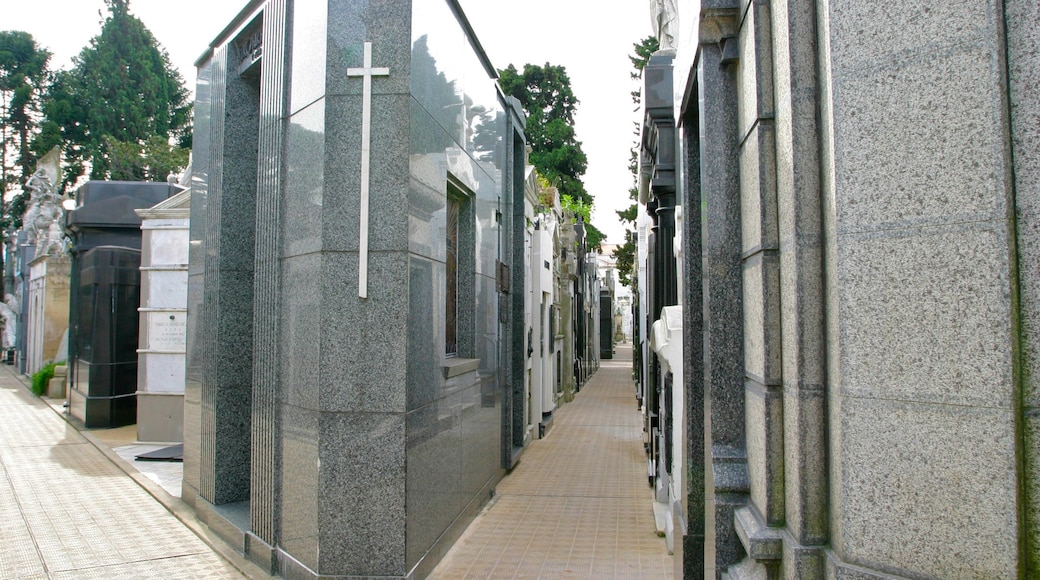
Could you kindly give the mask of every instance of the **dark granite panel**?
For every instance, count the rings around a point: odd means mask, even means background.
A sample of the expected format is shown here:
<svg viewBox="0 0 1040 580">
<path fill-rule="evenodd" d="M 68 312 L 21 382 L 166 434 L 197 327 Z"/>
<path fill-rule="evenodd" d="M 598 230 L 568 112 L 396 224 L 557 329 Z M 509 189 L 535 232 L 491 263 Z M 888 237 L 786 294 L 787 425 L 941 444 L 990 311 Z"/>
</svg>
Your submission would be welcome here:
<svg viewBox="0 0 1040 580">
<path fill-rule="evenodd" d="M 369 192 L 369 252 L 407 250 L 408 236 L 408 216 L 404 209 L 408 204 L 409 146 L 408 127 L 410 98 L 404 95 L 378 95 L 372 98 L 372 124 Z M 323 247 L 324 251 L 358 251 L 359 225 L 362 103 L 360 97 L 326 97 L 326 144 L 324 206 L 322 213 Z"/>
<path fill-rule="evenodd" d="M 474 333 L 473 340 L 473 356 L 481 361 L 479 366 L 480 372 L 491 373 L 499 369 L 498 356 L 500 325 L 498 315 L 499 301 L 499 295 L 496 289 L 496 279 L 485 275 L 477 275 L 475 285 L 475 307 L 473 311 L 472 332 Z"/>
<path fill-rule="evenodd" d="M 435 142 L 446 141 L 446 135 L 425 110 L 413 100 L 410 105 L 410 129 L 411 151 L 409 166 L 410 177 L 408 194 L 409 246 L 410 252 L 442 262 L 445 260 L 446 245 L 444 233 L 447 181 L 447 160 L 445 149 L 437 146 Z"/>
<path fill-rule="evenodd" d="M 497 229 L 497 212 L 502 211 L 503 180 L 494 166 L 464 153 L 458 144 L 448 136 L 423 107 L 412 101 L 410 109 L 411 119 L 411 134 L 410 178 L 408 195 L 409 221 L 409 248 L 411 252 L 444 261 L 443 216 L 448 176 L 461 183 L 474 202 L 474 216 L 481 229 L 490 228 Z M 479 270 L 490 274 L 498 257 L 499 234 L 480 231 L 476 239 L 476 258 Z M 488 131 L 494 131 L 494 142 L 502 141 L 503 122 L 489 123 Z"/>
<path fill-rule="evenodd" d="M 286 162 L 285 189 L 282 199 L 281 251 L 283 257 L 297 256 L 319 251 L 322 243 L 323 203 L 325 180 L 325 118 L 324 101 L 320 101 L 296 113 L 290 118 L 285 150 Z"/>
<path fill-rule="evenodd" d="M 318 504 L 321 493 L 319 486 L 319 459 L 318 455 L 319 415 L 317 411 L 284 404 L 280 406 L 282 420 L 281 437 L 279 441 L 283 464 L 280 476 L 281 495 L 280 536 L 279 544 L 282 549 L 313 570 L 317 570 L 319 537 L 318 522 Z"/>
<path fill-rule="evenodd" d="M 499 479 L 504 473 L 500 467 L 501 405 L 500 389 L 494 376 L 471 372 L 456 378 L 460 379 L 450 395 L 408 413 L 406 422 L 408 471 L 407 478 L 407 559 L 409 568 L 413 567 L 439 537 L 475 498 L 482 503 L 490 497 L 477 497 L 486 487 Z"/>
<path fill-rule="evenodd" d="M 325 88 L 327 48 L 328 2 L 293 2 L 290 96 L 289 114 L 293 115 L 325 95 Z M 345 69 L 335 69 L 342 74 Z"/>
<path fill-rule="evenodd" d="M 705 491 L 705 379 L 704 340 L 683 340 L 683 378 L 684 410 L 682 426 L 682 463 L 686 468 L 686 477 L 680 480 L 682 509 L 686 524 L 681 541 L 676 541 L 677 566 L 696 571 L 704 569 Z M 682 203 L 685 214 L 682 220 L 682 270 L 684 278 L 681 297 L 684 335 L 690 337 L 703 337 L 704 324 L 703 296 L 702 223 L 699 213 L 702 197 L 699 115 L 695 101 L 689 110 L 683 112 L 680 153 L 683 157 L 683 174 Z"/>
<path fill-rule="evenodd" d="M 320 365 L 320 351 L 322 307 L 322 290 L 314 281 L 319 275 L 321 268 L 321 257 L 317 254 L 288 258 L 282 261 L 282 285 L 281 292 L 283 303 L 280 313 L 280 341 L 283 354 L 282 367 L 281 398 L 284 403 L 311 410 L 318 410 L 323 376 Z"/>
<path fill-rule="evenodd" d="M 502 147 L 504 128 L 501 122 L 501 111 L 493 83 L 488 82 L 488 75 L 446 2 L 415 2 L 412 9 L 414 26 L 411 32 L 412 71 L 411 92 L 417 101 L 445 131 L 449 141 L 442 144 L 430 143 L 436 149 L 458 147 L 472 158 L 487 165 L 501 163 L 502 159 L 495 150 Z"/>
<path fill-rule="evenodd" d="M 745 502 L 747 490 L 746 459 L 743 468 L 733 464 L 731 471 L 719 473 L 720 466 L 732 463 L 727 457 L 744 457 L 745 442 L 743 320 L 741 254 L 741 214 L 737 138 L 733 128 L 737 122 L 735 69 L 731 66 L 722 64 L 722 48 L 714 44 L 701 44 L 698 79 L 701 131 L 701 233 L 703 265 L 704 356 L 706 428 L 713 460 L 707 473 L 708 489 L 706 528 L 708 545 L 715 548 L 707 550 L 708 565 L 720 573 L 740 561 L 744 553 L 733 525 L 733 512 Z M 733 475 L 744 469 L 743 480 Z"/>
<path fill-rule="evenodd" d="M 434 283 L 443 280 L 443 264 L 412 255 L 409 260 L 409 314 L 407 322 L 408 342 L 406 407 L 408 412 L 427 405 L 443 395 L 444 375 L 441 369 L 444 349 L 443 328 L 444 307 L 443 292 L 436 292 Z"/>
<path fill-rule="evenodd" d="M 497 193 L 491 200 L 478 197 L 474 204 L 476 228 L 474 239 L 474 255 L 476 272 L 492 278 L 496 277 L 496 263 L 498 259 L 500 231 L 496 221 L 496 212 L 500 211 L 500 205 Z M 487 185 L 480 190 L 484 192 L 495 191 L 496 184 L 487 181 Z"/>
<path fill-rule="evenodd" d="M 219 216 L 211 226 L 219 227 L 216 258 L 220 268 L 252 269 L 254 256 L 255 206 L 257 183 L 259 132 L 259 87 L 252 81 L 239 77 L 229 78 L 226 87 L 222 145 L 220 152 L 222 159 L 222 173 L 219 193 L 211 193 L 211 203 L 220 203 Z"/>
<path fill-rule="evenodd" d="M 351 67 L 361 67 L 363 63 L 363 46 L 365 42 L 372 42 L 372 66 L 389 68 L 390 76 L 373 78 L 372 89 L 374 94 L 407 94 L 409 85 L 410 44 L 408 35 L 411 28 L 411 0 L 381 0 L 376 2 L 365 0 L 329 0 L 326 61 L 326 95 L 359 95 L 363 91 L 361 78 L 347 77 L 346 70 Z"/>
<path fill-rule="evenodd" d="M 455 394 L 438 400 L 408 413 L 406 417 L 407 443 L 406 529 L 407 535 L 407 566 L 412 568 L 469 501 L 469 495 L 459 487 L 460 462 L 466 454 L 462 441 L 461 396 Z M 471 389 L 477 373 L 470 372 L 466 375 Z"/>
<path fill-rule="evenodd" d="M 320 286 L 323 290 L 321 309 L 320 363 L 325 383 L 320 393 L 320 408 L 327 411 L 403 412 L 405 408 L 405 394 L 408 306 L 408 258 L 407 253 L 374 252 L 369 255 L 369 297 L 361 300 L 357 293 L 358 258 L 354 253 L 325 252 L 322 256 Z"/>
<path fill-rule="evenodd" d="M 404 576 L 406 572 L 405 549 L 405 419 L 403 414 L 366 413 L 336 413 L 322 412 L 319 421 L 319 453 L 320 459 L 318 516 L 320 543 L 318 572 L 329 575 L 390 576 Z"/>
</svg>

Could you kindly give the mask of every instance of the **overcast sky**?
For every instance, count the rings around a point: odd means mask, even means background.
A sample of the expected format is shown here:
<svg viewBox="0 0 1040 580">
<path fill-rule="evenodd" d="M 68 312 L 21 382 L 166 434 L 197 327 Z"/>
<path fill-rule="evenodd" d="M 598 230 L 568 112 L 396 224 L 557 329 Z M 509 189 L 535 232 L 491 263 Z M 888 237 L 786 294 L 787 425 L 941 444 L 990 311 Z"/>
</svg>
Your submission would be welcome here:
<svg viewBox="0 0 1040 580">
<path fill-rule="evenodd" d="M 521 68 L 524 63 L 564 65 L 571 77 L 573 90 L 579 101 L 575 130 L 589 161 L 584 183 L 597 202 L 592 221 L 608 235 L 608 243 L 622 243 L 623 230 L 613 211 L 630 205 L 627 192 L 632 182 L 627 166 L 633 140 L 633 123 L 639 116 L 632 111 L 629 55 L 635 42 L 651 34 L 648 0 L 526 0 L 517 3 L 498 0 L 459 0 L 495 68 L 503 68 L 512 63 Z M 131 0 L 130 11 L 142 20 L 165 49 L 192 88 L 195 75 L 193 64 L 215 37 L 248 2 L 244 0 Z M 55 54 L 51 67 L 68 68 L 71 58 L 99 33 L 105 0 L 0 0 L 0 30 L 22 30 L 31 33 L 38 43 Z"/>
</svg>

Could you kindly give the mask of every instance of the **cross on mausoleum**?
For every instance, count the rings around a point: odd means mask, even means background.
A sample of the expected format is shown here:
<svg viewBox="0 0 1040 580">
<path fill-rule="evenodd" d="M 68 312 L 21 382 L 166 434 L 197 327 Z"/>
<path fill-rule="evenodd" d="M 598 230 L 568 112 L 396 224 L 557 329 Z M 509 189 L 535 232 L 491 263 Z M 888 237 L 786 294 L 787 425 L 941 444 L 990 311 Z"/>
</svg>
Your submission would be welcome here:
<svg viewBox="0 0 1040 580">
<path fill-rule="evenodd" d="M 372 42 L 364 42 L 363 67 L 350 67 L 347 71 L 347 77 L 363 77 L 363 95 L 361 158 L 360 223 L 359 250 L 359 298 L 367 298 L 369 206 L 370 152 L 371 126 L 372 76 L 389 76 L 389 68 L 383 67 L 372 67 Z"/>
</svg>

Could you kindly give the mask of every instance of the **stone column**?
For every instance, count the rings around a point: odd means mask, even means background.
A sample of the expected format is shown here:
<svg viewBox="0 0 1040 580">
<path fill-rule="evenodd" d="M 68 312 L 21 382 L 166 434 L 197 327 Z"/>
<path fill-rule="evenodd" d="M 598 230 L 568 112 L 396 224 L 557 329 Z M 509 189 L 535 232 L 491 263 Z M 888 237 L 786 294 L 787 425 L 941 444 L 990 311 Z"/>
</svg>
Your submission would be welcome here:
<svg viewBox="0 0 1040 580">
<path fill-rule="evenodd" d="M 829 538 L 826 456 L 827 438 L 824 314 L 820 155 L 818 55 L 816 4 L 813 0 L 785 0 L 771 3 L 775 114 L 776 164 L 782 348 L 783 388 L 784 515 L 786 528 L 783 538 L 783 577 L 788 578 L 823 578 L 823 549 Z"/>
<path fill-rule="evenodd" d="M 736 69 L 739 11 L 736 3 L 721 1 L 702 4 L 697 72 L 697 80 L 701 134 L 701 222 L 704 330 L 704 364 L 703 369 L 706 460 L 705 573 L 717 576 L 741 559 L 744 552 L 733 525 L 735 511 L 747 502 L 748 480 L 745 432 L 743 321 L 739 148 Z"/>
<path fill-rule="evenodd" d="M 770 1 L 750 0 L 739 30 L 738 97 L 738 130 L 741 187 L 745 400 L 746 405 L 745 426 L 750 492 L 749 506 L 738 510 L 734 524 L 749 557 L 742 566 L 776 577 L 779 568 L 781 551 L 780 533 L 774 526 L 782 527 L 784 520 L 784 480 L 783 407 L 781 376 L 781 311 L 774 110 L 773 54 Z"/>
<path fill-rule="evenodd" d="M 190 251 L 186 396 L 186 425 L 199 421 L 200 441 L 186 436 L 184 497 L 190 504 L 197 495 L 213 505 L 249 500 L 252 357 L 254 242 L 259 101 L 254 84 L 238 74 L 239 56 L 234 45 L 225 45 L 215 50 L 199 71 L 199 88 L 209 105 L 204 126 L 214 119 L 216 130 L 198 145 L 200 165 L 194 173 L 190 236 Z M 193 477 L 197 465 L 198 480 Z"/>
<path fill-rule="evenodd" d="M 270 0 L 264 10 L 262 37 L 263 54 L 260 81 L 260 103 L 255 221 L 255 272 L 254 277 L 252 394 L 250 448 L 250 507 L 249 556 L 266 570 L 273 570 L 275 565 L 274 547 L 279 541 L 281 454 L 281 428 L 278 404 L 280 372 L 283 364 L 280 331 L 281 286 L 280 253 L 282 225 L 281 206 L 284 177 L 284 152 L 286 145 L 286 118 L 288 106 L 288 62 L 289 14 L 286 0 Z"/>
</svg>

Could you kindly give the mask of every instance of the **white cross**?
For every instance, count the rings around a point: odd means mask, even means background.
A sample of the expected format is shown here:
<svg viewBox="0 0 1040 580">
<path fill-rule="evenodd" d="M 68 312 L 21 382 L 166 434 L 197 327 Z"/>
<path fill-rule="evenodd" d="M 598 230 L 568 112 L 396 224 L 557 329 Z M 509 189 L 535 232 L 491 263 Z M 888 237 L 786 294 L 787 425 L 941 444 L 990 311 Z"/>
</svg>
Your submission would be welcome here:
<svg viewBox="0 0 1040 580">
<path fill-rule="evenodd" d="M 362 139 L 361 148 L 361 179 L 360 202 L 359 272 L 359 298 L 367 298 L 368 257 L 369 203 L 371 117 L 372 76 L 389 76 L 389 68 L 383 67 L 372 67 L 372 42 L 364 42 L 363 67 L 359 68 L 353 67 L 347 69 L 347 77 L 362 77 L 363 81 Z"/>
</svg>

